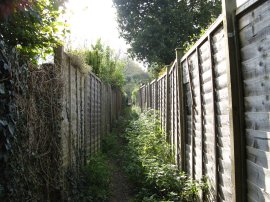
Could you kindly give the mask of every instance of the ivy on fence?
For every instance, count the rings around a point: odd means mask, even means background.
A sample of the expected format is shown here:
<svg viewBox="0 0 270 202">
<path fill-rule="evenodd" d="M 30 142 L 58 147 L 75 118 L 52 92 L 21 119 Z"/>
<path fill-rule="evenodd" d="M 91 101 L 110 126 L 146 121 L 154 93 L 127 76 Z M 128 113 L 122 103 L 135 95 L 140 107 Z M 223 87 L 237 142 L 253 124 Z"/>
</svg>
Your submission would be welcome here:
<svg viewBox="0 0 270 202">
<path fill-rule="evenodd" d="M 5 45 L 1 37 L 0 38 L 0 174 L 0 182 L 4 182 L 4 171 L 9 155 L 13 152 L 12 142 L 16 139 L 15 134 L 15 128 L 17 118 L 15 96 L 16 98 L 16 93 L 21 94 L 25 93 L 27 73 L 27 64 L 20 64 L 19 58 L 15 48 L 10 48 Z M 5 191 L 4 189 L 4 185 L 0 183 L 0 198 L 3 197 Z"/>
</svg>

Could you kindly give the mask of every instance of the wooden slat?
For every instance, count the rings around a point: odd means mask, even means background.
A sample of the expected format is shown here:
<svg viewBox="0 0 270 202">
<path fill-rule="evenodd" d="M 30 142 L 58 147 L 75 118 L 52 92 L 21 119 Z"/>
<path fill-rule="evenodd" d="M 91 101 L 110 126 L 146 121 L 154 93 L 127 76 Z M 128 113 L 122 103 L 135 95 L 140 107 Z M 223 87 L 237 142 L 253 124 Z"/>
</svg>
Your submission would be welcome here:
<svg viewBox="0 0 270 202">
<path fill-rule="evenodd" d="M 189 80 L 189 84 L 190 90 L 189 88 L 191 95 L 191 157 L 192 157 L 190 162 L 191 164 L 191 176 L 194 180 L 195 176 L 194 175 L 195 170 L 194 163 L 194 132 L 195 124 L 194 126 L 195 112 L 195 101 L 194 96 L 195 98 L 194 91 L 195 90 L 193 85 L 191 69 L 189 60 L 191 59 L 189 58 L 188 57 L 187 62 L 188 76 Z"/>
<path fill-rule="evenodd" d="M 200 128 L 198 133 L 199 137 L 199 142 L 198 142 L 195 144 L 199 146 L 199 155 L 200 155 L 196 162 L 197 163 L 202 164 L 200 165 L 201 166 L 197 165 L 197 170 L 201 171 L 200 172 L 197 177 L 196 179 L 201 179 L 202 177 L 205 173 L 203 162 L 204 150 L 204 143 L 203 145 L 204 138 L 203 115 L 202 111 L 203 111 L 202 99 L 203 95 L 202 94 L 203 90 L 202 73 L 201 63 L 199 49 L 197 46 L 196 50 L 197 56 L 197 70 L 199 74 L 197 78 L 200 78 L 198 79 L 200 94 L 199 99 L 200 117 L 199 116 L 200 122 Z M 204 193 L 202 193 L 201 198 L 203 198 Z"/>
<path fill-rule="evenodd" d="M 236 9 L 236 14 L 238 17 L 244 14 L 250 10 L 255 8 L 259 6 L 261 4 L 265 2 L 267 2 L 267 0 L 249 0 Z"/>
</svg>

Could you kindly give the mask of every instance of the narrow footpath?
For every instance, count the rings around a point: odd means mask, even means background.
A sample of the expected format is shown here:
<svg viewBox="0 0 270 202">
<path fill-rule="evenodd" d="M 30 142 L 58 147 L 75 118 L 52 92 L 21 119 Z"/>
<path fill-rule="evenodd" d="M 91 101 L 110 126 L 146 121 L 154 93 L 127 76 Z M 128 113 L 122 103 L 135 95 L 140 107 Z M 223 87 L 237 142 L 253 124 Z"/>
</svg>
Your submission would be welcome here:
<svg viewBox="0 0 270 202">
<path fill-rule="evenodd" d="M 131 201 L 132 197 L 132 189 L 130 183 L 127 178 L 123 171 L 119 166 L 119 164 L 114 160 L 116 159 L 113 159 L 109 161 L 109 165 L 112 171 L 112 176 L 110 188 L 111 190 L 111 196 L 109 200 L 109 202 L 127 202 Z"/>
<path fill-rule="evenodd" d="M 130 118 L 127 114 L 130 114 L 131 109 L 127 108 L 122 116 L 114 128 L 110 138 L 108 139 L 107 140 L 107 145 L 108 151 L 106 152 L 108 157 L 109 156 L 108 160 L 108 164 L 110 168 L 111 172 L 110 197 L 108 201 L 111 202 L 129 202 L 134 201 L 135 197 L 135 194 L 134 189 L 132 183 L 128 178 L 127 174 L 124 172 L 123 165 L 123 160 L 121 155 L 124 146 L 125 147 L 127 143 L 128 142 L 125 142 L 121 136 L 124 132 L 126 128 Z"/>
</svg>

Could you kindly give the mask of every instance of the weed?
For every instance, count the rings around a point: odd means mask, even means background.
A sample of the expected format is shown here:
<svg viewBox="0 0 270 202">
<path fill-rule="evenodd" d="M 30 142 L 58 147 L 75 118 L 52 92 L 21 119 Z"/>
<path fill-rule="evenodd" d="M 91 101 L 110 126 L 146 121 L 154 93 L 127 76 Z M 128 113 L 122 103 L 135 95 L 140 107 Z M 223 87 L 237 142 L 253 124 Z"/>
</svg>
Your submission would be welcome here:
<svg viewBox="0 0 270 202">
<path fill-rule="evenodd" d="M 123 168 L 137 188 L 138 193 L 136 201 L 193 201 L 197 200 L 199 191 L 206 187 L 204 182 L 192 180 L 184 173 L 178 170 L 177 166 L 173 162 L 173 157 L 171 154 L 170 146 L 166 141 L 166 137 L 160 128 L 160 124 L 157 113 L 153 111 L 149 111 L 139 115 L 131 120 L 126 127 L 125 132 L 120 136 L 128 142 L 127 146 L 123 147 L 121 154 L 123 161 Z"/>
<path fill-rule="evenodd" d="M 111 173 L 109 168 L 108 161 L 106 156 L 100 153 L 98 153 L 90 158 L 89 161 L 86 166 L 82 169 L 81 174 L 81 181 L 79 195 L 78 201 L 96 202 L 97 201 L 103 202 L 108 201 L 108 199 L 110 195 L 110 189 L 109 189 L 111 178 Z"/>
</svg>

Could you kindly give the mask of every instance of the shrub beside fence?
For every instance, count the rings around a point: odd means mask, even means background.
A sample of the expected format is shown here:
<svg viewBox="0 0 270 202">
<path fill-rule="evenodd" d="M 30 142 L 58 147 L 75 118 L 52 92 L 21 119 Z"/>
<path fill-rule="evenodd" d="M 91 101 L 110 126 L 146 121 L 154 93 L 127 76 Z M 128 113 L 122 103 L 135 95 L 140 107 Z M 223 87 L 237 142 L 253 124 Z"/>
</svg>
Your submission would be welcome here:
<svg viewBox="0 0 270 202">
<path fill-rule="evenodd" d="M 194 179 L 199 179 L 203 176 L 207 176 L 211 185 L 210 194 L 201 196 L 202 200 L 215 201 L 270 201 L 269 185 L 270 179 L 269 161 L 270 155 L 269 151 L 270 139 L 268 134 L 270 130 L 268 101 L 269 93 L 269 54 L 270 20 L 269 16 L 270 2 L 264 1 L 250 0 L 237 9 L 234 1 L 223 1 L 223 15 L 208 29 L 206 33 L 184 56 L 178 48 L 176 59 L 172 66 L 168 68 L 167 73 L 152 82 L 141 87 L 137 99 L 142 110 L 149 108 L 157 109 L 160 113 L 162 127 L 166 133 L 176 160 L 180 168 L 185 171 Z"/>
</svg>

